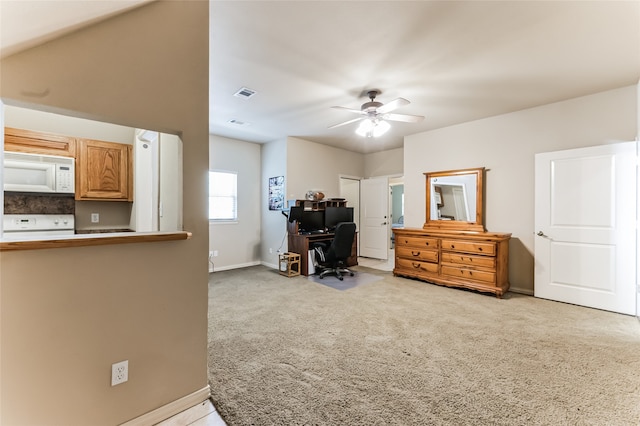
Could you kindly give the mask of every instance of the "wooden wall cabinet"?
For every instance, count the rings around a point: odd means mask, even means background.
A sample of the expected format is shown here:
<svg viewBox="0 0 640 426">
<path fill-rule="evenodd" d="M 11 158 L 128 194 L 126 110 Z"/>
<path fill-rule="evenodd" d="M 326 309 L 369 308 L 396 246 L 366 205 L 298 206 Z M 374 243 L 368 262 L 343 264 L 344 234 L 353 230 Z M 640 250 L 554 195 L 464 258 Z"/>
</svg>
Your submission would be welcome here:
<svg viewBox="0 0 640 426">
<path fill-rule="evenodd" d="M 76 139 L 72 137 L 28 130 L 5 127 L 4 132 L 4 150 L 8 151 L 17 152 L 46 155 L 51 155 L 69 157 L 76 157 Z"/>
<path fill-rule="evenodd" d="M 76 200 L 100 200 L 123 201 L 133 201 L 132 185 L 133 181 L 132 174 L 132 145 L 84 139 L 78 139 L 77 144 L 78 151 L 76 169 Z"/>
</svg>

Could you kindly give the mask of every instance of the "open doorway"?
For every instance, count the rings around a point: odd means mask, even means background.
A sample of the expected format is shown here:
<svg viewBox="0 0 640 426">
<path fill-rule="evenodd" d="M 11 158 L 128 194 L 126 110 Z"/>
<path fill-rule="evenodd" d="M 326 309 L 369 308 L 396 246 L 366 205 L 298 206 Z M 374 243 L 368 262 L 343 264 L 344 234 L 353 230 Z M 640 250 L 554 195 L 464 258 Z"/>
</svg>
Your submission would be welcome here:
<svg viewBox="0 0 640 426">
<path fill-rule="evenodd" d="M 395 247 L 394 237 L 392 230 L 393 228 L 404 227 L 404 184 L 401 178 L 395 178 L 390 181 L 390 215 L 391 219 L 390 240 L 390 248 L 392 251 Z"/>
</svg>

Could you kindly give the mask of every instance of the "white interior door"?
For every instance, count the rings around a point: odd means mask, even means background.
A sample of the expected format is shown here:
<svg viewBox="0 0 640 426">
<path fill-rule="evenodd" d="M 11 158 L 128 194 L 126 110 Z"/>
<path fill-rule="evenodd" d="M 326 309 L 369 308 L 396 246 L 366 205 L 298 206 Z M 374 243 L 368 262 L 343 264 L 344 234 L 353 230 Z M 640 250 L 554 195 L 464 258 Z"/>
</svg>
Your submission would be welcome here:
<svg viewBox="0 0 640 426">
<path fill-rule="evenodd" d="M 357 241 L 358 253 L 359 256 L 360 243 L 359 239 L 360 235 L 360 178 L 340 177 L 340 197 L 345 199 L 347 202 L 347 207 L 353 207 L 353 215 L 354 223 L 356 223 L 357 235 L 358 243 Z"/>
<path fill-rule="evenodd" d="M 388 257 L 388 236 L 389 222 L 388 218 L 389 210 L 389 187 L 388 178 L 384 177 L 361 180 L 360 184 L 361 196 L 360 210 L 361 214 L 360 243 L 360 256 L 386 260 Z"/>
<path fill-rule="evenodd" d="M 627 142 L 616 144 L 539 154 L 535 157 L 535 233 L 535 280 L 534 295 L 538 297 L 627 314 L 635 314 L 636 233 L 635 228 L 636 206 L 636 142 Z"/>
<path fill-rule="evenodd" d="M 466 196 L 463 185 L 452 187 L 452 190 L 455 208 L 456 214 L 456 220 L 470 221 L 469 216 L 468 207 L 466 201 Z"/>
</svg>

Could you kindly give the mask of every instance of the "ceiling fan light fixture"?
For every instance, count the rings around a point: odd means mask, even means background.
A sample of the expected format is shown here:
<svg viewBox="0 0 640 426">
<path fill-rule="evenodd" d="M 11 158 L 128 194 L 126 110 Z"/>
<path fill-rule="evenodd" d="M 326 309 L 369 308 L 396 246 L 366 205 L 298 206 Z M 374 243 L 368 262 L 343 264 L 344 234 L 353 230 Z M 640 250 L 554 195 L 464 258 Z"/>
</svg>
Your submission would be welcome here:
<svg viewBox="0 0 640 426">
<path fill-rule="evenodd" d="M 363 137 L 378 137 L 382 135 L 387 132 L 390 128 L 390 124 L 384 120 L 370 119 L 364 119 L 356 130 L 356 134 L 357 134 Z"/>
<path fill-rule="evenodd" d="M 391 127 L 389 123 L 383 120 L 377 122 L 375 127 L 373 129 L 373 137 L 377 137 L 381 136 L 388 131 Z"/>
<path fill-rule="evenodd" d="M 372 120 L 368 119 L 364 119 L 366 120 L 362 120 L 355 132 L 360 136 L 364 137 L 369 136 L 370 133 L 374 126 Z"/>
</svg>

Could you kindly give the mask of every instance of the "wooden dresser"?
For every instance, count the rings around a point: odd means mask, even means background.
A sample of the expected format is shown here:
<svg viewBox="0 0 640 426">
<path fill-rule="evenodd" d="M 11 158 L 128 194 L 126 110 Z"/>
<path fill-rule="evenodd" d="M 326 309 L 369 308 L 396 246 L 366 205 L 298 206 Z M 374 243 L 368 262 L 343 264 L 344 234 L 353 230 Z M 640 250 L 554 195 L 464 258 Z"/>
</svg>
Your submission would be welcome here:
<svg viewBox="0 0 640 426">
<path fill-rule="evenodd" d="M 499 298 L 509 289 L 508 274 L 508 245 L 511 234 L 452 230 L 436 230 L 401 228 L 394 229 L 396 246 L 394 275 L 415 278 L 432 283 L 455 287 L 462 287 L 479 291 L 493 293 Z"/>
</svg>

